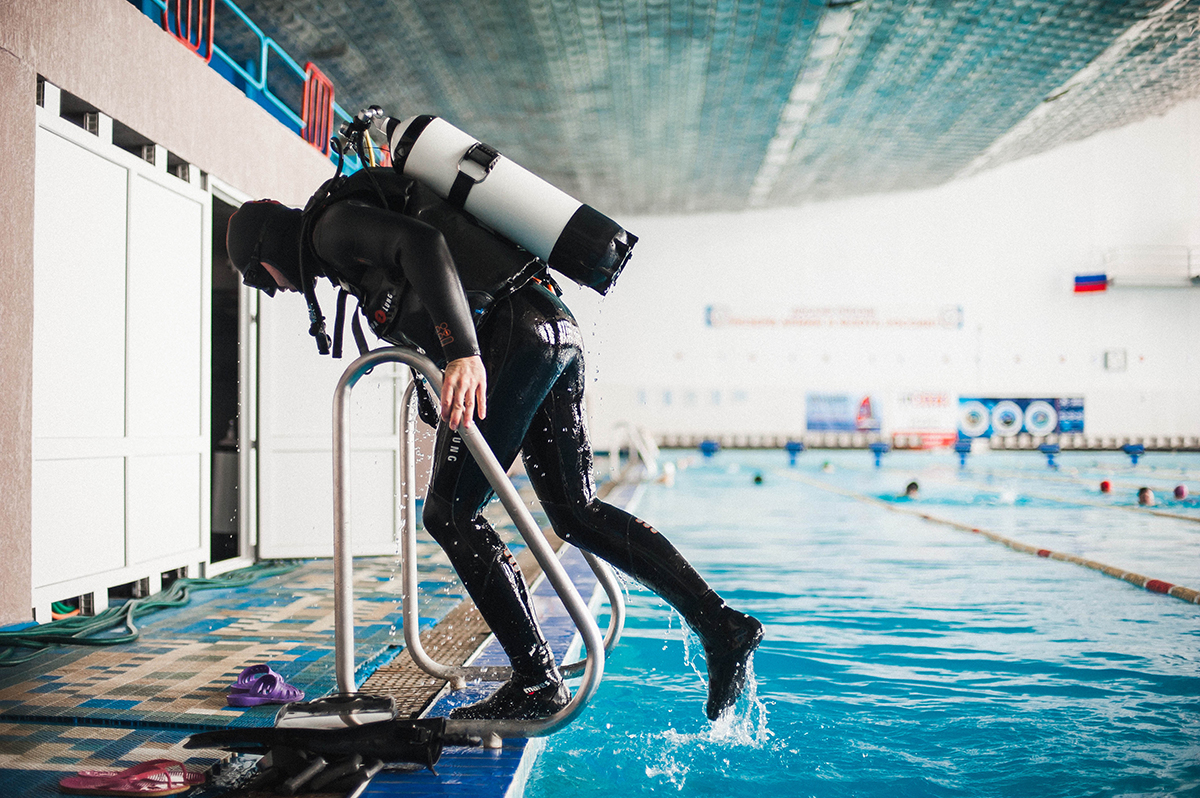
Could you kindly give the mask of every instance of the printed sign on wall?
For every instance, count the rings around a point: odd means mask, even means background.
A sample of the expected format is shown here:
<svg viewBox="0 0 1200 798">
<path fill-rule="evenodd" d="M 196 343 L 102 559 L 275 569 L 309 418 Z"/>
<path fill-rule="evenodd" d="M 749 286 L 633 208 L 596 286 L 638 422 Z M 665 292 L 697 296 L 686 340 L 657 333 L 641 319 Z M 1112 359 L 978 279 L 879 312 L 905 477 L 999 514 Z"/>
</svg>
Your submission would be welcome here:
<svg viewBox="0 0 1200 798">
<path fill-rule="evenodd" d="M 850 394 L 809 393 L 806 398 L 807 431 L 864 432 L 878 432 L 881 426 L 878 410 L 879 405 L 870 395 Z"/>
<path fill-rule="evenodd" d="M 881 329 L 891 331 L 907 329 L 961 331 L 964 326 L 963 307 L 956 305 L 892 305 L 859 307 L 855 306 L 803 306 L 738 309 L 721 303 L 705 306 L 705 325 L 711 327 L 769 327 L 795 329 L 853 329 L 866 330 Z"/>
<path fill-rule="evenodd" d="M 1082 397 L 1056 398 L 963 398 L 959 399 L 959 436 L 963 438 L 1000 437 L 1012 437 L 1024 432 L 1034 436 L 1063 433 L 1082 433 L 1084 429 L 1084 406 Z"/>
<path fill-rule="evenodd" d="M 921 448 L 933 448 L 951 446 L 957 438 L 956 419 L 957 406 L 952 394 L 942 391 L 911 391 L 898 394 L 888 412 L 889 424 L 892 435 L 908 438 L 908 445 L 912 448 L 914 438 Z"/>
</svg>

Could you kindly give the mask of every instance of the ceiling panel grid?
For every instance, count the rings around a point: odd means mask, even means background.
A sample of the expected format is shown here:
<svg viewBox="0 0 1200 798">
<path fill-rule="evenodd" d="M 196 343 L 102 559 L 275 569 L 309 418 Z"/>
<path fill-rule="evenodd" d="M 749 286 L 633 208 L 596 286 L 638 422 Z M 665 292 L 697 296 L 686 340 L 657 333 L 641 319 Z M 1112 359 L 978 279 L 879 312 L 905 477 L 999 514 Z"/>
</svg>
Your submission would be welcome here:
<svg viewBox="0 0 1200 798">
<path fill-rule="evenodd" d="M 343 108 L 379 104 L 394 116 L 437 113 L 574 195 L 611 214 L 684 212 L 795 204 L 837 197 L 930 186 L 1157 113 L 1194 96 L 1200 81 L 1200 0 L 863 0 L 859 2 L 760 0 L 242 0 L 245 11 L 301 63 L 311 59 L 333 79 Z"/>
</svg>

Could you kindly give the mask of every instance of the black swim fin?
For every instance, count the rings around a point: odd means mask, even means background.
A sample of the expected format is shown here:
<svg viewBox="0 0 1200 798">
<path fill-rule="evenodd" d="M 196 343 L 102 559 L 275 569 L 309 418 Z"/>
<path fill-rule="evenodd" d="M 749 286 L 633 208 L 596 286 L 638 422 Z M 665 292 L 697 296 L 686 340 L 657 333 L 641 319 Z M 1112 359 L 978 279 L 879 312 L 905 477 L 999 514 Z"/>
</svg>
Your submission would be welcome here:
<svg viewBox="0 0 1200 798">
<path fill-rule="evenodd" d="M 421 764 L 432 769 L 440 757 L 445 739 L 446 718 L 431 718 L 382 721 L 349 728 L 333 729 L 277 728 L 272 727 L 234 728 L 199 733 L 190 736 L 184 744 L 186 748 L 220 748 L 240 752 L 261 753 L 278 748 L 302 751 L 332 759 L 359 754 L 366 760 L 377 759 L 386 762 L 405 762 Z"/>
</svg>

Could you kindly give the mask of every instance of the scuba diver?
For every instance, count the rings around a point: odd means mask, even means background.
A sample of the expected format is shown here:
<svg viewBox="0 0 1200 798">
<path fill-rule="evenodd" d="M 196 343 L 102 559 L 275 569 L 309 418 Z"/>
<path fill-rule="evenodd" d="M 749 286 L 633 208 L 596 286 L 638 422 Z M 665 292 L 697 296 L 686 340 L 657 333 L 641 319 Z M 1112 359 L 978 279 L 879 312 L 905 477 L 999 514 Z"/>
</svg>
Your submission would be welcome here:
<svg viewBox="0 0 1200 798">
<path fill-rule="evenodd" d="M 246 284 L 273 296 L 276 290 L 301 292 L 309 301 L 311 329 L 320 349 L 328 342 L 313 286 L 322 275 L 341 287 L 339 318 L 345 293 L 354 296 L 373 333 L 389 343 L 419 349 L 445 370 L 439 409 L 421 390 L 423 420 L 438 425 L 433 468 L 423 511 L 424 528 L 446 552 L 465 587 L 512 663 L 512 676 L 490 699 L 451 711 L 451 718 L 533 719 L 552 715 L 571 699 L 535 615 L 524 579 L 510 551 L 481 513 L 493 491 L 474 459 L 468 456 L 457 430 L 475 423 L 506 470 L 520 451 L 530 483 L 558 536 L 603 559 L 648 587 L 677 610 L 703 643 L 708 673 L 707 717 L 713 720 L 734 704 L 745 688 L 749 659 L 763 637 L 763 627 L 755 618 L 730 608 L 665 537 L 645 522 L 597 498 L 583 398 L 585 383 L 582 334 L 542 260 L 478 224 L 469 214 L 442 200 L 427 186 L 389 167 L 367 167 L 346 178 L 339 175 L 320 188 L 303 212 L 266 199 L 246 203 L 231 217 L 227 232 L 228 255 Z M 355 312 L 355 339 L 365 349 Z M 335 351 L 340 343 L 340 322 L 335 329 Z"/>
</svg>

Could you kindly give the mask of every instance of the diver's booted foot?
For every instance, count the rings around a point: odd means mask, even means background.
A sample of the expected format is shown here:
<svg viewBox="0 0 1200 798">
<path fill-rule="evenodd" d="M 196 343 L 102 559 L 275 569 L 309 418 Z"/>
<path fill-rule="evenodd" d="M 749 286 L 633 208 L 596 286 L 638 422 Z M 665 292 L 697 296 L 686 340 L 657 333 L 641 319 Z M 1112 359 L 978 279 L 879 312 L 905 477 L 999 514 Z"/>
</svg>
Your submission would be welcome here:
<svg viewBox="0 0 1200 798">
<path fill-rule="evenodd" d="M 763 627 L 756 618 L 727 608 L 729 615 L 724 625 L 722 639 L 711 644 L 706 642 L 705 646 L 709 683 L 706 713 L 709 720 L 715 720 L 740 697 L 745 687 L 748 670 L 748 661 L 763 638 Z"/>
<path fill-rule="evenodd" d="M 450 719 L 476 720 L 483 719 L 528 720 L 547 717 L 559 711 L 569 703 L 571 696 L 563 681 L 547 678 L 540 682 L 531 683 L 514 678 L 505 683 L 489 698 L 483 701 L 454 709 L 450 713 Z"/>
</svg>

